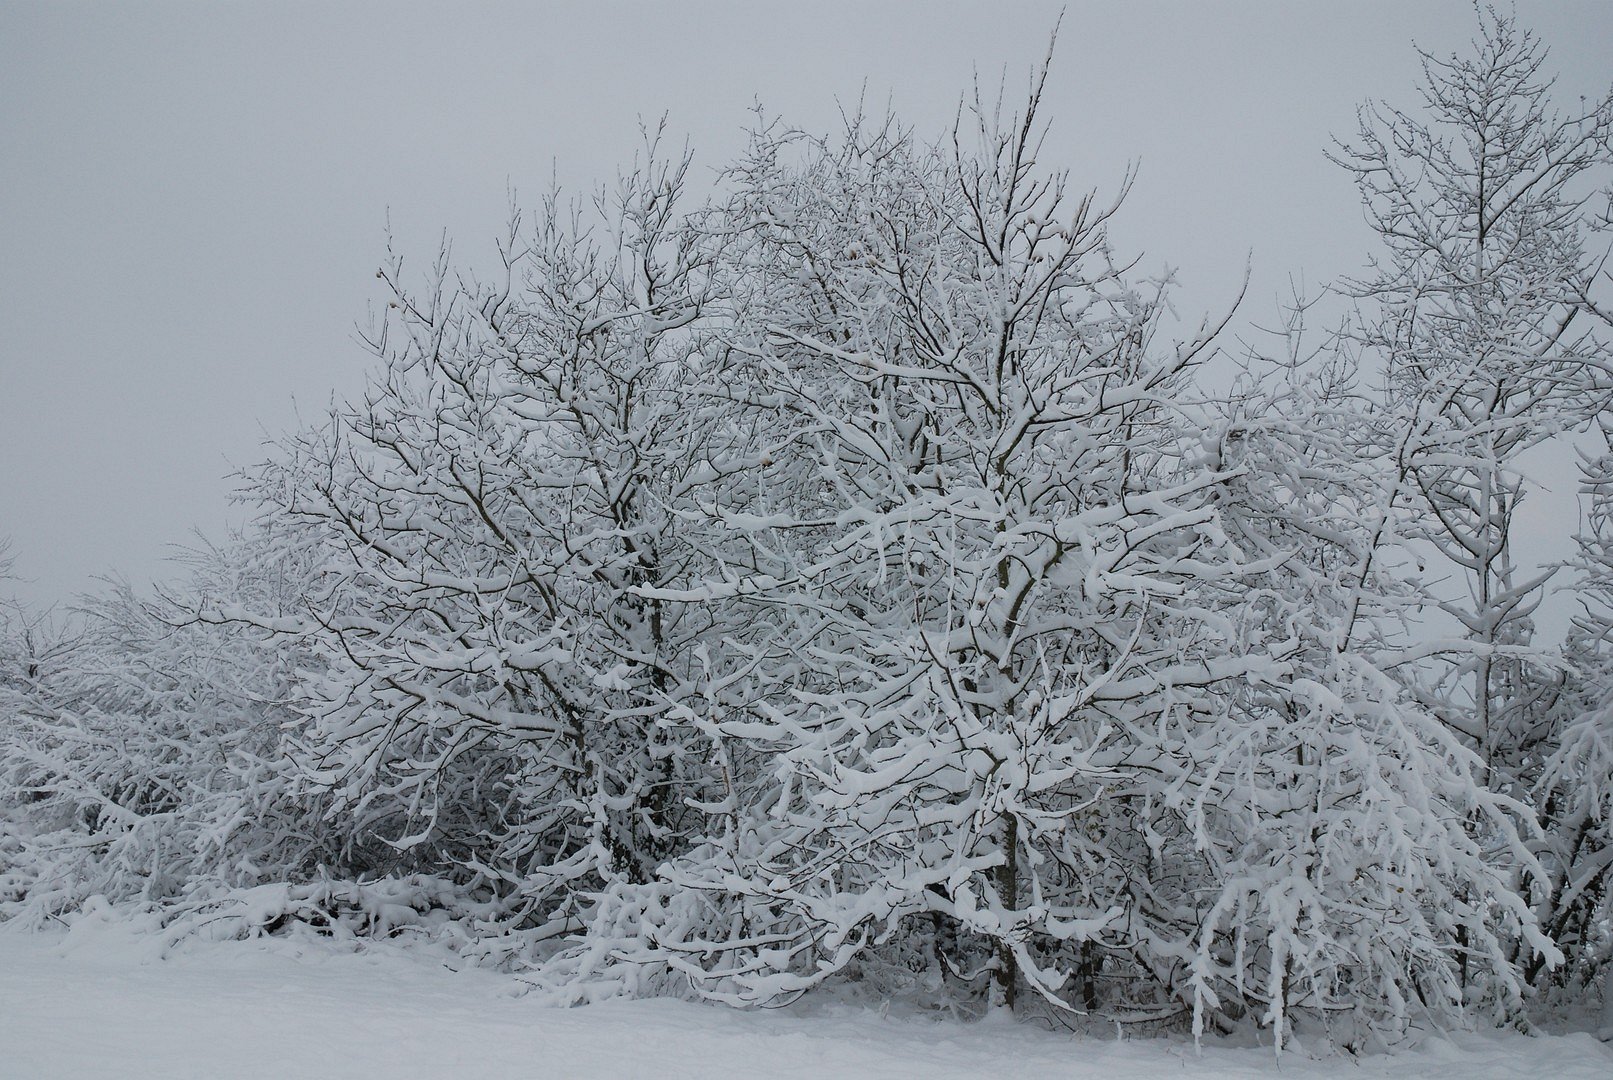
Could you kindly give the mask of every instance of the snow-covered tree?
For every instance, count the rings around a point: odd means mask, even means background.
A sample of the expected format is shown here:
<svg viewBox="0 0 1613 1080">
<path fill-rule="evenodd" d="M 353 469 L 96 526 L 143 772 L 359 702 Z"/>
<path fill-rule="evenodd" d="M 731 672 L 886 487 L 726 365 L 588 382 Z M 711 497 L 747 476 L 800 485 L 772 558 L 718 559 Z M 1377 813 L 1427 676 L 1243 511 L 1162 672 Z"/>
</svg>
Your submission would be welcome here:
<svg viewBox="0 0 1613 1080">
<path fill-rule="evenodd" d="M 1354 174 L 1385 255 L 1352 289 L 1365 304 L 1358 339 L 1383 363 L 1387 389 L 1382 438 L 1398 462 L 1422 537 L 1461 572 L 1467 595 L 1447 596 L 1440 605 L 1472 647 L 1452 653 L 1434 693 L 1446 722 L 1478 749 L 1499 790 L 1507 788 L 1537 741 L 1544 651 L 1533 649 L 1531 619 L 1549 574 L 1533 571 L 1513 548 L 1518 510 L 1528 491 L 1517 461 L 1523 451 L 1585 423 L 1607 404 L 1613 356 L 1589 311 L 1603 251 L 1595 243 L 1607 223 L 1596 215 L 1596 182 L 1613 159 L 1613 95 L 1580 107 L 1567 117 L 1553 111 L 1544 46 L 1510 17 L 1485 8 L 1471 54 L 1441 58 L 1424 51 L 1423 108 L 1415 113 L 1380 104 L 1363 108 L 1357 143 L 1339 148 L 1335 159 Z"/>
<path fill-rule="evenodd" d="M 1558 955 L 1529 910 L 1528 888 L 1545 876 L 1533 853 L 1537 834 L 1527 804 L 1488 790 L 1481 761 L 1417 693 L 1417 672 L 1447 646 L 1417 634 L 1417 616 L 1431 601 L 1416 571 L 1414 517 L 1396 499 L 1402 483 L 1395 461 L 1381 452 L 1355 364 L 1330 345 L 1307 355 L 1296 349 L 1301 328 L 1295 321 L 1286 336 L 1292 351 L 1253 375 L 1230 405 L 1216 454 L 1242 470 L 1218 506 L 1228 534 L 1248 553 L 1275 560 L 1242 617 L 1257 626 L 1288 628 L 1290 677 L 1252 685 L 1237 701 L 1234 724 L 1222 732 L 1212 776 L 1251 789 L 1248 798 L 1220 806 L 1240 842 L 1225 849 L 1218 907 L 1232 945 L 1215 960 L 1237 957 L 1265 980 L 1251 995 L 1277 1020 L 1288 1010 L 1326 1017 L 1337 1038 L 1352 1044 L 1364 1033 L 1392 1031 L 1423 1010 L 1452 1017 L 1462 1014 L 1468 957 L 1492 975 L 1501 1015 L 1515 1014 L 1523 985 L 1512 960 L 1518 951 L 1551 964 Z"/>
<path fill-rule="evenodd" d="M 310 684 L 309 729 L 299 759 L 308 780 L 333 792 L 338 812 L 407 853 L 410 864 L 481 882 L 520 898 L 534 917 L 564 932 L 584 892 L 615 880 L 642 881 L 668 853 L 691 811 L 682 796 L 702 786 L 706 761 L 687 757 L 675 707 L 690 691 L 691 650 L 721 629 L 716 616 L 640 592 L 675 584 L 707 559 L 697 536 L 674 529 L 676 509 L 729 482 L 720 413 L 691 404 L 684 374 L 697 365 L 708 291 L 707 256 L 684 221 L 679 200 L 689 159 L 659 157 L 651 138 L 644 160 L 590 206 L 568 208 L 551 196 L 531 229 L 514 216 L 496 280 L 453 278 L 445 250 L 421 293 L 410 291 L 397 257 L 380 272 L 392 296 L 371 341 L 381 363 L 362 402 L 335 408 L 324 423 L 295 437 L 253 481 L 276 526 L 314 539 L 318 577 L 303 613 L 280 620 L 240 607 L 203 612 L 205 619 L 245 621 L 298 640 L 320 653 L 326 670 Z"/>
<path fill-rule="evenodd" d="M 1394 576 L 1400 507 L 1386 505 L 1382 461 L 1373 446 L 1319 443 L 1316 426 L 1349 410 L 1291 387 L 1230 426 L 1196 397 L 1190 375 L 1214 331 L 1170 347 L 1157 342 L 1161 292 L 1129 281 L 1110 258 L 1105 227 L 1114 206 L 1066 196 L 1066 178 L 1039 169 L 1036 94 L 1019 117 L 976 106 L 974 138 L 926 148 L 894 124 L 855 120 L 837 141 L 762 130 L 715 225 L 731 244 L 733 298 L 722 393 L 772 419 L 748 509 L 713 508 L 711 531 L 742 534 L 749 554 L 706 585 L 644 595 L 719 598 L 752 609 L 767 641 L 749 645 L 758 692 L 748 707 L 706 726 L 736 772 L 724 831 L 667 863 L 659 883 L 611 892 L 562 973 L 634 986 L 689 986 L 720 1001 L 763 1002 L 896 957 L 935 985 L 989 983 L 989 1000 L 1007 1006 L 1027 987 L 1067 1008 L 1157 1018 L 1190 1011 L 1198 1024 L 1355 1007 L 1371 1026 L 1401 1022 L 1418 1007 L 1460 1012 L 1453 955 L 1459 933 L 1505 974 L 1513 939 L 1551 953 L 1511 880 L 1465 826 L 1482 818 L 1514 867 L 1531 861 L 1515 823 L 1528 809 L 1486 791 L 1475 760 L 1407 691 L 1394 668 L 1415 661 L 1385 628 L 1417 597 Z"/>
<path fill-rule="evenodd" d="M 1578 993 L 1595 985 L 1599 974 L 1613 969 L 1613 796 L 1613 578 L 1613 436 L 1604 417 L 1599 433 L 1604 441 L 1600 453 L 1586 454 L 1580 465 L 1589 509 L 1579 542 L 1575 594 L 1581 604 L 1567 650 L 1575 669 L 1555 712 L 1561 725 L 1536 782 L 1542 819 L 1550 833 L 1546 856 L 1552 871 L 1551 889 L 1543 906 L 1543 923 L 1571 959 L 1555 976 L 1556 983 Z M 1604 978 L 1603 993 L 1605 1006 L 1613 1011 L 1613 993 L 1608 993 Z"/>
<path fill-rule="evenodd" d="M 1229 585 L 1239 572 L 1219 543 L 1204 494 L 1219 478 L 1181 462 L 1180 427 L 1169 406 L 1208 338 L 1155 351 L 1159 291 L 1129 284 L 1109 258 L 1105 225 L 1115 206 L 1067 194 L 1067 178 L 1038 170 L 1037 94 L 1021 116 L 981 108 L 949 149 L 922 147 L 893 125 L 855 124 L 837 144 L 763 136 L 741 176 L 725 227 L 750 238 L 734 252 L 750 284 L 736 300 L 735 346 L 788 438 L 775 453 L 785 481 L 741 524 L 769 556 L 743 601 L 791 612 L 796 642 L 776 679 L 798 690 L 727 729 L 773 756 L 767 808 L 735 863 L 675 864 L 678 887 L 730 892 L 736 870 L 752 904 L 788 913 L 782 938 L 753 953 L 756 973 L 717 964 L 725 992 L 749 999 L 811 984 L 838 971 L 864 944 L 916 922 L 984 942 L 993 1002 L 1011 1007 L 1022 983 L 1052 994 L 1066 961 L 1124 913 L 1112 892 L 1123 874 L 1103 871 L 1096 804 L 1124 754 L 1123 723 L 1173 693 L 1183 699 L 1262 662 L 1229 655 L 1224 635 L 1193 606 L 1190 583 L 1202 579 Z"/>
<path fill-rule="evenodd" d="M 1444 59 L 1424 52 L 1424 109 L 1416 114 L 1381 105 L 1363 110 L 1357 144 L 1339 149 L 1338 161 L 1354 173 L 1386 259 L 1353 288 L 1366 305 L 1358 339 L 1384 366 L 1386 401 L 1374 420 L 1398 474 L 1396 495 L 1412 510 L 1407 527 L 1458 571 L 1467 595 L 1442 596 L 1439 608 L 1457 626 L 1460 638 L 1407 671 L 1422 687 L 1423 699 L 1481 755 L 1486 783 L 1497 791 L 1524 796 L 1552 748 L 1561 665 L 1555 652 L 1534 642 L 1532 617 L 1552 571 L 1533 570 L 1514 548 L 1518 511 L 1529 491 L 1518 457 L 1531 448 L 1584 425 L 1607 405 L 1613 356 L 1594 300 L 1608 219 L 1597 214 L 1597 184 L 1613 160 L 1613 95 L 1581 106 L 1567 117 L 1554 112 L 1542 43 L 1510 17 L 1485 9 L 1471 54 Z M 1425 620 L 1425 633 L 1444 632 Z"/>
</svg>

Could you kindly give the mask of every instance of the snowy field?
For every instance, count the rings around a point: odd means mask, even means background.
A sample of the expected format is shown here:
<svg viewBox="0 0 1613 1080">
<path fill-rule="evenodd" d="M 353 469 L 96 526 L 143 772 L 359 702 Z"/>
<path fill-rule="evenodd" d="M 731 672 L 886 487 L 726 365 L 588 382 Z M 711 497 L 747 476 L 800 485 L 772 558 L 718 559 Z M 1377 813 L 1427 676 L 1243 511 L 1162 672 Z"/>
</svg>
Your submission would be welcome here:
<svg viewBox="0 0 1613 1080">
<path fill-rule="evenodd" d="M 1268 1049 L 1207 1046 L 1201 1054 L 1179 1041 L 1111 1041 L 1004 1026 L 892 1017 L 848 1007 L 739 1012 L 670 1001 L 635 1001 L 557 1011 L 520 996 L 521 983 L 484 971 L 450 972 L 431 953 L 384 948 L 358 954 L 282 940 L 192 946 L 163 961 L 152 939 L 135 937 L 121 927 L 81 925 L 71 936 L 21 934 L 0 927 L 0 1076 L 9 1080 L 286 1078 L 504 1078 L 843 1077 L 866 1078 L 1089 1077 L 1107 1080 L 1166 1076 L 1319 1078 L 1442 1077 L 1482 1080 L 1523 1077 L 1600 1080 L 1613 1076 L 1613 1051 L 1587 1034 L 1541 1038 L 1468 1034 L 1431 1038 L 1407 1054 L 1358 1060 L 1288 1053 L 1278 1065 Z"/>
</svg>

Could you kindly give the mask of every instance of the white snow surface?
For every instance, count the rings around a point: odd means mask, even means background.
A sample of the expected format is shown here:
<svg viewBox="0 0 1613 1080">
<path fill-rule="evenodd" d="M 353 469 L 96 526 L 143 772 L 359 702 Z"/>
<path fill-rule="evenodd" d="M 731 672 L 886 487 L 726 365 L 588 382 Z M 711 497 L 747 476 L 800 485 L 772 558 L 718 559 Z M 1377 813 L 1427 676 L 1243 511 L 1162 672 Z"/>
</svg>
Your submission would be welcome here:
<svg viewBox="0 0 1613 1080">
<path fill-rule="evenodd" d="M 1287 1052 L 1279 1064 L 1269 1048 L 1192 1044 L 1168 1039 L 1111 1040 L 1044 1031 L 1025 1025 L 890 1016 L 851 1004 L 741 1011 L 669 1000 L 621 1001 L 567 1010 L 540 1005 L 514 978 L 480 970 L 450 971 L 444 953 L 382 946 L 355 952 L 308 939 L 188 944 L 163 956 L 159 939 L 84 919 L 68 934 L 32 934 L 0 926 L 0 1076 L 8 1080 L 285 1078 L 531 1078 L 732 1077 L 969 1078 L 1004 1076 L 1122 1079 L 1163 1077 L 1406 1078 L 1604 1080 L 1613 1075 L 1613 1052 L 1587 1034 L 1539 1037 L 1464 1033 L 1430 1036 L 1408 1052 L 1355 1059 L 1332 1053 Z"/>
</svg>

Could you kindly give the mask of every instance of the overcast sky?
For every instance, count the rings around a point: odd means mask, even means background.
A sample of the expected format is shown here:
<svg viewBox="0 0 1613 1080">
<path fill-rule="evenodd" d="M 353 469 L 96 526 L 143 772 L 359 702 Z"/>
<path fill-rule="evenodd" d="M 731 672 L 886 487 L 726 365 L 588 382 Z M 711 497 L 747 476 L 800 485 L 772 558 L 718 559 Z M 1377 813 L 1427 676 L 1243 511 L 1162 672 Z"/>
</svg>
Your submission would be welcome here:
<svg viewBox="0 0 1613 1080">
<path fill-rule="evenodd" d="M 554 177 L 573 191 L 609 177 L 636 149 L 638 120 L 668 114 L 671 132 L 690 140 L 699 168 L 716 169 L 740 146 L 753 101 L 809 131 L 832 128 L 839 102 L 889 103 L 923 132 L 941 133 L 975 74 L 1019 86 L 1042 55 L 1060 3 L 851 3 L 481 4 L 235 3 L 47 4 L 0 1 L 0 537 L 11 537 L 25 599 L 55 602 L 113 571 L 146 583 L 193 527 L 215 536 L 247 512 L 230 504 L 231 470 L 264 457 L 263 441 L 358 386 L 367 358 L 353 334 L 375 292 L 388 212 L 400 247 L 425 262 L 445 229 L 464 264 L 485 263 L 514 187 L 531 204 Z M 1047 164 L 1070 168 L 1078 184 L 1112 191 L 1132 161 L 1142 170 L 1114 236 L 1148 268 L 1178 267 L 1183 313 L 1221 308 L 1234 296 L 1246 258 L 1255 272 L 1242 319 L 1267 322 L 1291 273 L 1315 287 L 1360 267 L 1371 245 L 1348 177 L 1322 159 L 1331 132 L 1348 136 L 1363 98 L 1411 102 L 1418 71 L 1412 40 L 1439 53 L 1463 47 L 1476 24 L 1469 3 L 1071 3 L 1067 7 L 1048 102 Z M 1566 97 L 1604 92 L 1613 74 L 1613 2 L 1518 4 L 1519 16 L 1549 43 Z"/>
</svg>

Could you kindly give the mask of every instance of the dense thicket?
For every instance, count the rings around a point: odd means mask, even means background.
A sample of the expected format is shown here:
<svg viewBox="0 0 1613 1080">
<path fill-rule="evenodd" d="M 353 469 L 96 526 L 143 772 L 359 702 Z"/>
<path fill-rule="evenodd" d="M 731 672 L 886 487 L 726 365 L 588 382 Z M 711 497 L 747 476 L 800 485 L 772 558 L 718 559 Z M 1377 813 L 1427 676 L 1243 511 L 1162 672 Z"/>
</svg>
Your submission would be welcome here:
<svg viewBox="0 0 1613 1080">
<path fill-rule="evenodd" d="M 1527 1005 L 1594 988 L 1613 954 L 1613 750 L 1607 657 L 1613 469 L 1605 448 L 1584 457 L 1586 529 L 1570 576 L 1586 607 L 1567 642 L 1537 641 L 1530 618 L 1547 585 L 1513 544 L 1529 449 L 1606 430 L 1611 369 L 1596 185 L 1610 159 L 1613 104 L 1555 116 L 1534 38 L 1491 13 L 1470 57 L 1427 60 L 1424 110 L 1366 109 L 1357 141 L 1338 148 L 1384 241 L 1346 331 L 1307 352 L 1299 319 L 1222 394 L 1199 371 L 1220 353 L 1219 324 L 1167 341 L 1168 285 L 1137 278 L 1111 250 L 1106 227 L 1119 208 L 1047 169 L 1039 81 L 1017 113 L 975 100 L 949 140 L 927 146 L 892 120 L 853 119 L 832 139 L 762 123 L 707 204 L 685 206 L 686 157 L 666 158 L 653 137 L 633 169 L 588 205 L 549 200 L 512 226 L 490 279 L 455 273 L 445 255 L 417 287 L 392 257 L 367 393 L 285 440 L 247 482 L 262 517 L 245 538 L 197 555 L 187 582 L 155 603 L 112 589 L 57 625 L 14 611 L 0 636 L 0 915 L 39 921 L 110 898 L 240 932 L 421 930 L 450 936 L 468 954 L 524 968 L 563 999 L 669 992 L 760 1006 L 832 981 L 926 1001 L 1209 1028 L 1313 1023 L 1354 1048 L 1423 1017 L 1523 1019 Z"/>
</svg>

